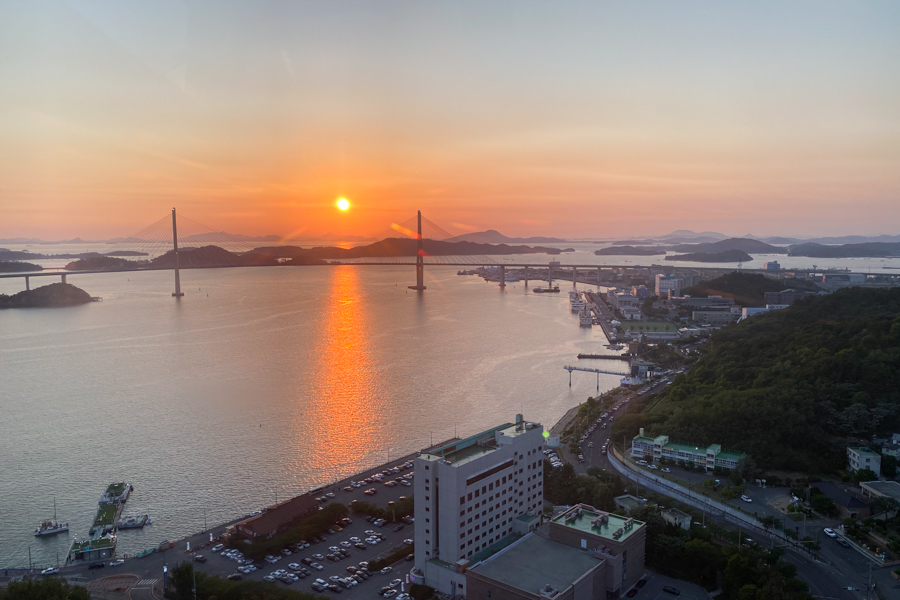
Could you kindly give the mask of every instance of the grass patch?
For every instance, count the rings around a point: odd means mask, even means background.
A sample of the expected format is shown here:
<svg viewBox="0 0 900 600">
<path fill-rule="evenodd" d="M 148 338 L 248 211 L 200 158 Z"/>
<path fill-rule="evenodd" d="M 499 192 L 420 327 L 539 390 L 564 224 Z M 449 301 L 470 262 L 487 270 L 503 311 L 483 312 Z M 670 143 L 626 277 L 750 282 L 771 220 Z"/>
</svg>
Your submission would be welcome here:
<svg viewBox="0 0 900 600">
<path fill-rule="evenodd" d="M 117 513 L 119 505 L 105 505 L 100 507 L 94 520 L 93 526 L 97 526 L 110 525 L 114 523 Z"/>
</svg>

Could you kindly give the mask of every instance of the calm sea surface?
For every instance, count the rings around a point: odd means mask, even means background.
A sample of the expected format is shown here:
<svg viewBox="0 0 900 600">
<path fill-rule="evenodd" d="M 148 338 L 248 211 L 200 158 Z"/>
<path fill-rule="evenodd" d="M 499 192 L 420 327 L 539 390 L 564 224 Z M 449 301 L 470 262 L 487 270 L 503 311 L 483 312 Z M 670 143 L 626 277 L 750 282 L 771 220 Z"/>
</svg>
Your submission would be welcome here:
<svg viewBox="0 0 900 600">
<path fill-rule="evenodd" d="M 462 436 L 513 418 L 516 412 L 550 426 L 568 409 L 596 392 L 595 376 L 576 372 L 571 390 L 563 365 L 574 363 L 577 352 L 608 352 L 601 328 L 582 329 L 568 309 L 567 295 L 527 295 L 521 283 L 511 284 L 505 291 L 476 277 L 457 276 L 453 267 L 426 268 L 426 293 L 406 291 L 415 277 L 413 268 L 340 266 L 225 269 L 182 271 L 185 298 L 172 299 L 172 272 L 80 275 L 69 280 L 104 301 L 74 308 L 0 310 L 0 566 L 27 566 L 29 547 L 36 565 L 62 562 L 73 537 L 86 537 L 101 492 L 109 482 L 123 480 L 136 486 L 125 514 L 150 513 L 154 525 L 120 533 L 120 553 L 130 553 L 197 531 L 248 512 L 353 473 L 458 433 Z M 70 522 L 70 534 L 40 540 L 31 535 L 39 520 L 51 517 L 56 496 L 59 519 Z M 0 280 L 0 293 L 22 290 L 21 279 Z M 617 386 L 617 377 L 603 375 L 601 389 Z"/>
</svg>

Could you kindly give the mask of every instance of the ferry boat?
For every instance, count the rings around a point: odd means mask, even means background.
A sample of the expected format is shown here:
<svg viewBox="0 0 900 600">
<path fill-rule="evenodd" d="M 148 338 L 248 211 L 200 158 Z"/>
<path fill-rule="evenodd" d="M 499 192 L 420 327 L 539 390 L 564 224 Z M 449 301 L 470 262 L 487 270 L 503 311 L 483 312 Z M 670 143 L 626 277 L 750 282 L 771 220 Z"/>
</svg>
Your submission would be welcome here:
<svg viewBox="0 0 900 600">
<path fill-rule="evenodd" d="M 585 302 L 584 301 L 579 293 L 574 291 L 570 291 L 569 294 L 570 308 L 571 312 L 576 313 L 580 312 L 585 306 Z"/>
<path fill-rule="evenodd" d="M 587 307 L 583 307 L 579 315 L 579 323 L 581 327 L 592 327 L 593 323 L 593 316 L 591 311 Z"/>
<path fill-rule="evenodd" d="M 58 523 L 56 519 L 56 502 L 54 497 L 54 518 L 49 520 L 43 520 L 33 534 L 38 537 L 42 536 L 51 535 L 69 531 L 68 523 Z"/>
<path fill-rule="evenodd" d="M 559 286 L 555 286 L 551 287 L 544 288 L 538 287 L 533 290 L 536 293 L 559 293 L 560 290 Z"/>
</svg>

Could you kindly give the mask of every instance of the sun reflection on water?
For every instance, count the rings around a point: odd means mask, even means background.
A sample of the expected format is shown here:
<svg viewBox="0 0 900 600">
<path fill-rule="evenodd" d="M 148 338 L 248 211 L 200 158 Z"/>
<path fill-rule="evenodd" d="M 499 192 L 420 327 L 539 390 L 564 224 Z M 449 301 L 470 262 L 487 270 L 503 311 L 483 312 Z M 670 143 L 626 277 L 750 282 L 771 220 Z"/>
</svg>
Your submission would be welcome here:
<svg viewBox="0 0 900 600">
<path fill-rule="evenodd" d="M 370 344 L 370 314 L 366 304 L 366 293 L 361 287 L 358 269 L 351 266 L 333 268 L 324 310 L 311 371 L 313 392 L 307 402 L 303 425 L 296 428 L 298 432 L 307 432 L 311 439 L 297 441 L 298 446 L 311 448 L 319 464 L 331 466 L 334 470 L 320 475 L 326 481 L 335 479 L 340 475 L 350 472 L 371 453 L 376 443 L 384 434 L 378 434 L 381 403 L 377 395 L 380 382 Z"/>
</svg>

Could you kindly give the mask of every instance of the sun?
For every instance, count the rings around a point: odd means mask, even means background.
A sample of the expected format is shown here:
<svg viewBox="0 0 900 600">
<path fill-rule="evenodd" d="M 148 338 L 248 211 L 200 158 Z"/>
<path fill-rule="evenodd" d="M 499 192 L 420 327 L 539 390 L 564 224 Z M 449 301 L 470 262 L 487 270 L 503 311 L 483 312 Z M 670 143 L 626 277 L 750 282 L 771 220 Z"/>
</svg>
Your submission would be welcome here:
<svg viewBox="0 0 900 600">
<path fill-rule="evenodd" d="M 339 198 L 336 204 L 340 211 L 346 211 L 349 209 L 350 205 L 349 201 L 347 199 L 343 198 Z"/>
</svg>

